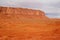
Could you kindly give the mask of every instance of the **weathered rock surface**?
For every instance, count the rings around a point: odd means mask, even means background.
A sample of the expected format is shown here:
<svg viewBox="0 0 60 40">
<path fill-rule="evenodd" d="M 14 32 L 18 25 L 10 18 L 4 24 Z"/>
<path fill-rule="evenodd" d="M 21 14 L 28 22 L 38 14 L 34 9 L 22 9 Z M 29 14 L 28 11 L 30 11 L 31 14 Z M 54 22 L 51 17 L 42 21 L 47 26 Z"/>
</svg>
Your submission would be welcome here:
<svg viewBox="0 0 60 40">
<path fill-rule="evenodd" d="M 49 18 L 45 16 L 45 13 L 39 10 L 35 10 L 24 8 L 18 8 L 4 7 L 0 7 L 0 40 L 60 40 L 60 19 L 49 19 Z"/>
</svg>

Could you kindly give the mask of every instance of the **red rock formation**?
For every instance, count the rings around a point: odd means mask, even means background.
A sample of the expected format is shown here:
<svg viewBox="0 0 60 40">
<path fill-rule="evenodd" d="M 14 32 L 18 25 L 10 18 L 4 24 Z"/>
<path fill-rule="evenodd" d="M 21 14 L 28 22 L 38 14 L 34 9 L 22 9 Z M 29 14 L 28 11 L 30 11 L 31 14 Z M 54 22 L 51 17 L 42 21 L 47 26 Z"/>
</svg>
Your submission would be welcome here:
<svg viewBox="0 0 60 40">
<path fill-rule="evenodd" d="M 58 21 L 58 19 L 54 20 L 56 19 L 50 19 L 45 16 L 44 12 L 43 12 L 39 10 L 35 10 L 23 8 L 18 8 L 4 7 L 0 7 L 0 40 L 60 40 L 60 24 L 59 26 L 60 22 L 60 18 Z"/>
<path fill-rule="evenodd" d="M 8 15 L 13 15 L 11 14 L 16 15 L 21 15 L 33 17 L 32 16 L 34 17 L 35 15 L 36 17 L 39 16 L 40 18 L 45 17 L 45 13 L 39 10 L 35 10 L 24 8 L 16 8 L 4 7 L 0 7 L 0 14 L 1 12 Z"/>
</svg>

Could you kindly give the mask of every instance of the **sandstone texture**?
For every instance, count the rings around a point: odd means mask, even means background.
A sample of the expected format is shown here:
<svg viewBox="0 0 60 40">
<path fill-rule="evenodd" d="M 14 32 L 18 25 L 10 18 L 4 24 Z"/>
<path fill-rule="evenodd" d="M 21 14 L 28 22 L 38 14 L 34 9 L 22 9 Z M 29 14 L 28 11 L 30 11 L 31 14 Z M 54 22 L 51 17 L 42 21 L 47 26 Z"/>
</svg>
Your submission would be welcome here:
<svg viewBox="0 0 60 40">
<path fill-rule="evenodd" d="M 60 19 L 56 19 L 48 18 L 46 15 L 45 17 L 45 13 L 43 11 L 39 10 L 35 10 L 24 8 L 19 8 L 5 7 L 0 7 L 0 40 L 60 40 Z"/>
</svg>

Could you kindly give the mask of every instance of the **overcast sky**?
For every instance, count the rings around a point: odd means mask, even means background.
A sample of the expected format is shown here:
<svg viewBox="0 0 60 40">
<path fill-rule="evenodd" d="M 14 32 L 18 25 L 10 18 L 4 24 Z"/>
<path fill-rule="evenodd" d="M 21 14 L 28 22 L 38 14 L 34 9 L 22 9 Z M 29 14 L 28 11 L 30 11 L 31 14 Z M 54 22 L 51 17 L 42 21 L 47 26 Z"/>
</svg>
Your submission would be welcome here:
<svg viewBox="0 0 60 40">
<path fill-rule="evenodd" d="M 60 18 L 60 0 L 0 0 L 0 6 L 5 6 L 18 7 L 23 7 L 30 8 L 43 10 L 46 14 L 47 16 L 55 18 Z"/>
</svg>

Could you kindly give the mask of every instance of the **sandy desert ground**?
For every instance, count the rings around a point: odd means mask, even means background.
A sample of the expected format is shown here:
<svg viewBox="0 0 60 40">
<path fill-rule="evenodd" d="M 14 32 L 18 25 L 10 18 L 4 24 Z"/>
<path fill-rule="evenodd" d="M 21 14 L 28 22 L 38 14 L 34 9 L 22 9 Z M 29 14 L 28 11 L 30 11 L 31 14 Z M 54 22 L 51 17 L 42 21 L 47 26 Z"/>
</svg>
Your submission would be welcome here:
<svg viewBox="0 0 60 40">
<path fill-rule="evenodd" d="M 18 8 L 4 7 L 0 7 L 0 40 L 60 40 L 60 19 L 51 19 L 46 16 L 45 17 L 45 13 L 39 10 L 35 10 L 24 8 Z"/>
</svg>

